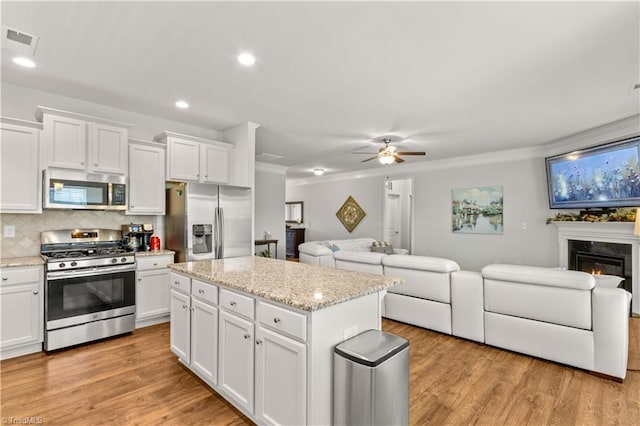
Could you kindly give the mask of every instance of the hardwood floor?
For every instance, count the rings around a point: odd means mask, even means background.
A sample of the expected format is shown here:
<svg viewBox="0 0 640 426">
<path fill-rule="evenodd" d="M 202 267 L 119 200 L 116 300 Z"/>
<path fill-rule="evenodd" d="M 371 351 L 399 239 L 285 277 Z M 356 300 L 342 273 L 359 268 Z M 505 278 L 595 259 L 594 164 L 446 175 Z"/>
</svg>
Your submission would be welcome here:
<svg viewBox="0 0 640 426">
<path fill-rule="evenodd" d="M 622 384 L 594 376 L 584 371 L 487 346 L 388 320 L 383 320 L 383 329 L 410 339 L 410 424 L 415 425 L 431 424 L 536 425 L 601 425 L 605 424 L 640 425 L 640 317 L 631 319 L 629 367 L 633 369 Z M 169 351 L 169 332 L 168 323 L 137 330 L 132 334 L 49 354 L 39 353 L 0 362 L 2 423 L 27 418 L 53 425 L 94 424 L 169 424 L 173 425 L 190 424 L 242 425 L 252 423 L 181 365 Z"/>
</svg>

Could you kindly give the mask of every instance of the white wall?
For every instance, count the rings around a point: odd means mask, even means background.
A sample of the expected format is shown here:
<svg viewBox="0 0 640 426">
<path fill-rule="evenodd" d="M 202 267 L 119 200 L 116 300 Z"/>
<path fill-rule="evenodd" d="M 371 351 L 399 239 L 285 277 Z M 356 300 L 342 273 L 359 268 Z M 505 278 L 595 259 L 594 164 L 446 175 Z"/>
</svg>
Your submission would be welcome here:
<svg viewBox="0 0 640 426">
<path fill-rule="evenodd" d="M 285 203 L 285 167 L 276 167 L 262 163 L 256 163 L 255 182 L 255 239 L 263 239 L 265 231 L 269 231 L 273 239 L 278 239 L 277 254 L 278 259 L 285 259 L 285 250 L 286 246 L 285 227 L 284 209 Z M 256 246 L 256 254 L 268 248 L 265 246 Z"/>
<path fill-rule="evenodd" d="M 339 239 L 365 237 L 382 238 L 383 217 L 384 177 L 380 176 L 366 179 L 351 179 L 336 181 L 326 181 L 320 178 L 317 183 L 295 186 L 287 186 L 286 201 L 304 201 L 304 209 L 305 241 L 311 241 L 329 239 Z M 364 211 L 366 215 L 353 231 L 349 233 L 337 217 L 336 213 L 351 194 Z"/>
<path fill-rule="evenodd" d="M 430 162 L 405 166 L 380 168 L 378 174 L 361 177 L 363 173 L 338 176 L 327 176 L 287 182 L 287 200 L 300 200 L 305 202 L 305 221 L 308 227 L 306 241 L 368 236 L 378 239 L 382 237 L 383 184 L 385 179 L 414 178 L 414 254 L 449 258 L 458 262 L 464 270 L 478 270 L 490 263 L 518 263 L 543 266 L 558 266 L 557 232 L 554 226 L 546 225 L 546 219 L 556 214 L 548 208 L 544 157 L 628 136 L 639 131 L 640 115 L 624 120 L 594 129 L 534 148 Z M 451 189 L 477 186 L 502 186 L 504 190 L 504 233 L 500 235 L 454 234 L 451 230 Z M 349 194 L 366 210 L 367 216 L 350 235 L 334 215 Z"/>
<path fill-rule="evenodd" d="M 129 137 L 134 139 L 151 140 L 157 135 L 164 131 L 170 131 L 205 138 L 217 140 L 223 140 L 222 132 L 216 130 L 199 127 L 147 115 L 132 111 L 107 106 L 15 85 L 2 82 L 1 87 L 1 115 L 6 117 L 17 118 L 30 121 L 37 121 L 35 115 L 37 106 L 43 106 L 117 121 L 134 125 L 129 130 Z"/>
</svg>

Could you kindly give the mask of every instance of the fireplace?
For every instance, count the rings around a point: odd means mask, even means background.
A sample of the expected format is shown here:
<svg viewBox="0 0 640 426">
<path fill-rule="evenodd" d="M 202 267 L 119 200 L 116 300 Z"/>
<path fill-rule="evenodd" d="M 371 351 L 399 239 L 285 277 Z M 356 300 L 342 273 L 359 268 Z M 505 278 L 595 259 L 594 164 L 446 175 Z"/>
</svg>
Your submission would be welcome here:
<svg viewBox="0 0 640 426">
<path fill-rule="evenodd" d="M 568 269 L 586 271 L 584 272 L 619 276 L 624 278 L 623 287 L 633 295 L 631 309 L 633 316 L 640 316 L 640 238 L 633 234 L 633 223 L 617 222 L 596 223 L 586 222 L 553 222 L 558 229 L 559 266 Z"/>
<path fill-rule="evenodd" d="M 632 248 L 630 244 L 624 244 L 607 242 L 576 240 L 571 240 L 568 240 L 568 269 L 581 271 L 593 274 L 602 275 L 614 275 L 624 278 L 623 284 L 625 289 L 630 292 L 632 291 L 631 284 L 633 280 L 632 261 Z"/>
</svg>

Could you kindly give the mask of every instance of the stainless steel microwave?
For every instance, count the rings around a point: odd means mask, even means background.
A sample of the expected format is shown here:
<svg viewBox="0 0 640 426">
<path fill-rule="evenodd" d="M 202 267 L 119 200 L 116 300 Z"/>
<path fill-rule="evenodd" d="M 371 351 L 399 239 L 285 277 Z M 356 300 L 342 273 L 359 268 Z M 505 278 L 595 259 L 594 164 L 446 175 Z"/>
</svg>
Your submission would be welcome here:
<svg viewBox="0 0 640 426">
<path fill-rule="evenodd" d="M 126 177 L 118 175 L 98 174 L 75 171 L 59 170 L 44 170 L 43 193 L 43 207 L 50 209 L 79 209 L 102 210 L 126 210 Z"/>
</svg>

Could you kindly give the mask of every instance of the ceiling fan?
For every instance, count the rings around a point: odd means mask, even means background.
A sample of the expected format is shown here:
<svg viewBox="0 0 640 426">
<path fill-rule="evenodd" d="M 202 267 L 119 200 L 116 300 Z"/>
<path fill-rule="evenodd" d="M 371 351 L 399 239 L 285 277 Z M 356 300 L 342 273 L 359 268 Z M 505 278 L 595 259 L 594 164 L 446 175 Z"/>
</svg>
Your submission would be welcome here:
<svg viewBox="0 0 640 426">
<path fill-rule="evenodd" d="M 354 154 L 376 154 L 372 157 L 361 161 L 366 162 L 376 159 L 382 164 L 388 165 L 394 163 L 401 163 L 406 161 L 399 156 L 406 155 L 418 155 L 423 156 L 427 154 L 425 152 L 399 151 L 396 146 L 389 143 L 400 142 L 402 139 L 389 136 L 385 136 L 375 140 L 385 144 L 385 146 L 379 149 L 377 153 L 365 152 L 354 152 Z"/>
</svg>

